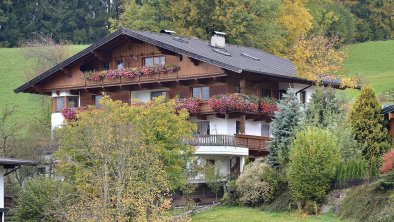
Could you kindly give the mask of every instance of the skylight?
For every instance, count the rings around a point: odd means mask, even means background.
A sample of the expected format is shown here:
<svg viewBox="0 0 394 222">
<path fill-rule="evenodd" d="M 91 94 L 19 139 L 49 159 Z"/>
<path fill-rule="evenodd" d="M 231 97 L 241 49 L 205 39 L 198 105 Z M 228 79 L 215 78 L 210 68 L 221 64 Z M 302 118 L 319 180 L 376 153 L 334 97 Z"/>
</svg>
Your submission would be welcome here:
<svg viewBox="0 0 394 222">
<path fill-rule="evenodd" d="M 212 50 L 217 53 L 227 56 L 231 56 L 232 55 L 224 51 L 220 50 L 216 48 L 213 48 Z"/>
<path fill-rule="evenodd" d="M 173 37 L 174 40 L 182 43 L 186 43 L 187 45 L 188 41 L 179 37 Z"/>
<path fill-rule="evenodd" d="M 260 61 L 260 59 L 251 55 L 250 55 L 246 53 L 241 53 L 241 57 L 242 56 L 253 59 L 259 61 Z"/>
</svg>

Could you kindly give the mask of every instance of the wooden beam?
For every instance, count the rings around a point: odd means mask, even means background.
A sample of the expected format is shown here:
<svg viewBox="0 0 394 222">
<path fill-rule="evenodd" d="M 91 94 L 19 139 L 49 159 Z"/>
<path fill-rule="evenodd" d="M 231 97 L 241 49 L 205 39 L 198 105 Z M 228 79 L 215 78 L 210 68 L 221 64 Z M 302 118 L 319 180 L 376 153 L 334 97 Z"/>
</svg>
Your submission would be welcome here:
<svg viewBox="0 0 394 222">
<path fill-rule="evenodd" d="M 110 55 L 106 53 L 94 51 L 91 52 L 98 60 L 103 61 L 109 61 L 110 59 Z"/>
<path fill-rule="evenodd" d="M 240 134 L 245 134 L 245 128 L 246 118 L 245 114 L 242 114 L 240 117 Z"/>
<path fill-rule="evenodd" d="M 71 70 L 68 68 L 64 67 L 60 69 L 67 75 L 67 77 L 71 78 L 72 76 Z"/>
<path fill-rule="evenodd" d="M 200 66 L 198 65 L 202 62 L 193 58 L 190 58 L 191 62 L 196 66 Z"/>
</svg>

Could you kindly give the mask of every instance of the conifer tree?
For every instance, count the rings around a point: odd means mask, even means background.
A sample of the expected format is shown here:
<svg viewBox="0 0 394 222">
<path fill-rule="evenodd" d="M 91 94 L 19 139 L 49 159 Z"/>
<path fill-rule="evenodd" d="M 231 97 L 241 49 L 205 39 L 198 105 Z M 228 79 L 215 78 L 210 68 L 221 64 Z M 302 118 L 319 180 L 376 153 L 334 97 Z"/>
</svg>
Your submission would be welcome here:
<svg viewBox="0 0 394 222">
<path fill-rule="evenodd" d="M 307 107 L 306 114 L 306 121 L 309 126 L 326 128 L 327 127 L 333 126 L 335 127 L 337 123 L 341 121 L 342 117 L 342 112 L 339 101 L 337 100 L 334 89 L 330 88 L 323 89 L 323 88 L 318 87 L 312 95 Z"/>
<path fill-rule="evenodd" d="M 273 137 L 268 147 L 270 153 L 268 157 L 268 162 L 272 167 L 277 168 L 284 168 L 288 162 L 288 158 L 289 148 L 291 144 L 296 130 L 300 127 L 301 121 L 303 117 L 303 112 L 301 108 L 301 103 L 295 93 L 295 89 L 288 89 L 282 100 L 279 101 L 278 107 L 279 111 L 275 113 L 275 117 L 272 124 L 272 135 Z"/>
<path fill-rule="evenodd" d="M 351 109 L 349 118 L 352 129 L 356 139 L 362 147 L 362 152 L 365 158 L 370 161 L 374 161 L 378 158 L 390 148 L 390 144 L 387 130 L 383 124 L 384 119 L 381 113 L 381 107 L 372 88 L 367 86 L 362 89 L 360 94 Z"/>
</svg>

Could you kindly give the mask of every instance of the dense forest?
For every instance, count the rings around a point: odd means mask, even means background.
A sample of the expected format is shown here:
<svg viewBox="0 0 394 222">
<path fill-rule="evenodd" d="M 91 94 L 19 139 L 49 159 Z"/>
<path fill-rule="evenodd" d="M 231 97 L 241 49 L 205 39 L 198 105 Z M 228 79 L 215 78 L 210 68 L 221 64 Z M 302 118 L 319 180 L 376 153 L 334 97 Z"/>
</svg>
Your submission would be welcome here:
<svg viewBox="0 0 394 222">
<path fill-rule="evenodd" d="M 392 39 L 394 35 L 394 23 L 393 18 L 394 0 L 246 0 L 240 1 L 234 0 L 115 0 L 0 0 L 0 47 L 16 47 L 37 35 L 49 36 L 58 41 L 70 42 L 74 44 L 88 44 L 93 42 L 119 27 L 123 27 L 141 30 L 157 31 L 161 29 L 172 29 L 183 35 L 191 35 L 207 39 L 210 30 L 215 29 L 229 33 L 229 42 L 257 47 L 276 53 L 279 53 L 300 35 L 312 35 L 339 36 L 341 41 L 345 43 L 379 40 Z"/>
</svg>

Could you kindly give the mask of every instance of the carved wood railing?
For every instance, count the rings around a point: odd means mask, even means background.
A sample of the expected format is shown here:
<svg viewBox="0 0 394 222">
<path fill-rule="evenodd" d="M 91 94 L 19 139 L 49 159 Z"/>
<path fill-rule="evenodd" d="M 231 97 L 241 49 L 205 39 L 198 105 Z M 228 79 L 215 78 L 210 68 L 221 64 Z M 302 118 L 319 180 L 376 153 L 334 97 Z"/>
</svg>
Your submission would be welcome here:
<svg viewBox="0 0 394 222">
<path fill-rule="evenodd" d="M 199 135 L 185 141 L 187 144 L 195 146 L 236 146 L 236 141 L 235 136 L 232 135 L 228 135 L 217 134 L 213 135 L 207 135 L 201 136 Z"/>
<path fill-rule="evenodd" d="M 268 151 L 268 150 L 267 146 L 270 139 L 269 137 L 257 136 L 240 134 L 236 134 L 235 136 L 236 138 L 237 146 L 246 147 L 250 149 L 250 150 L 261 151 Z"/>
<path fill-rule="evenodd" d="M 227 135 L 217 134 L 215 135 L 207 135 L 201 136 L 199 135 L 185 141 L 187 144 L 195 146 L 232 146 L 245 147 L 251 150 L 260 151 L 268 151 L 267 146 L 270 139 L 269 137 L 257 136 L 240 134 L 232 135 Z"/>
</svg>

